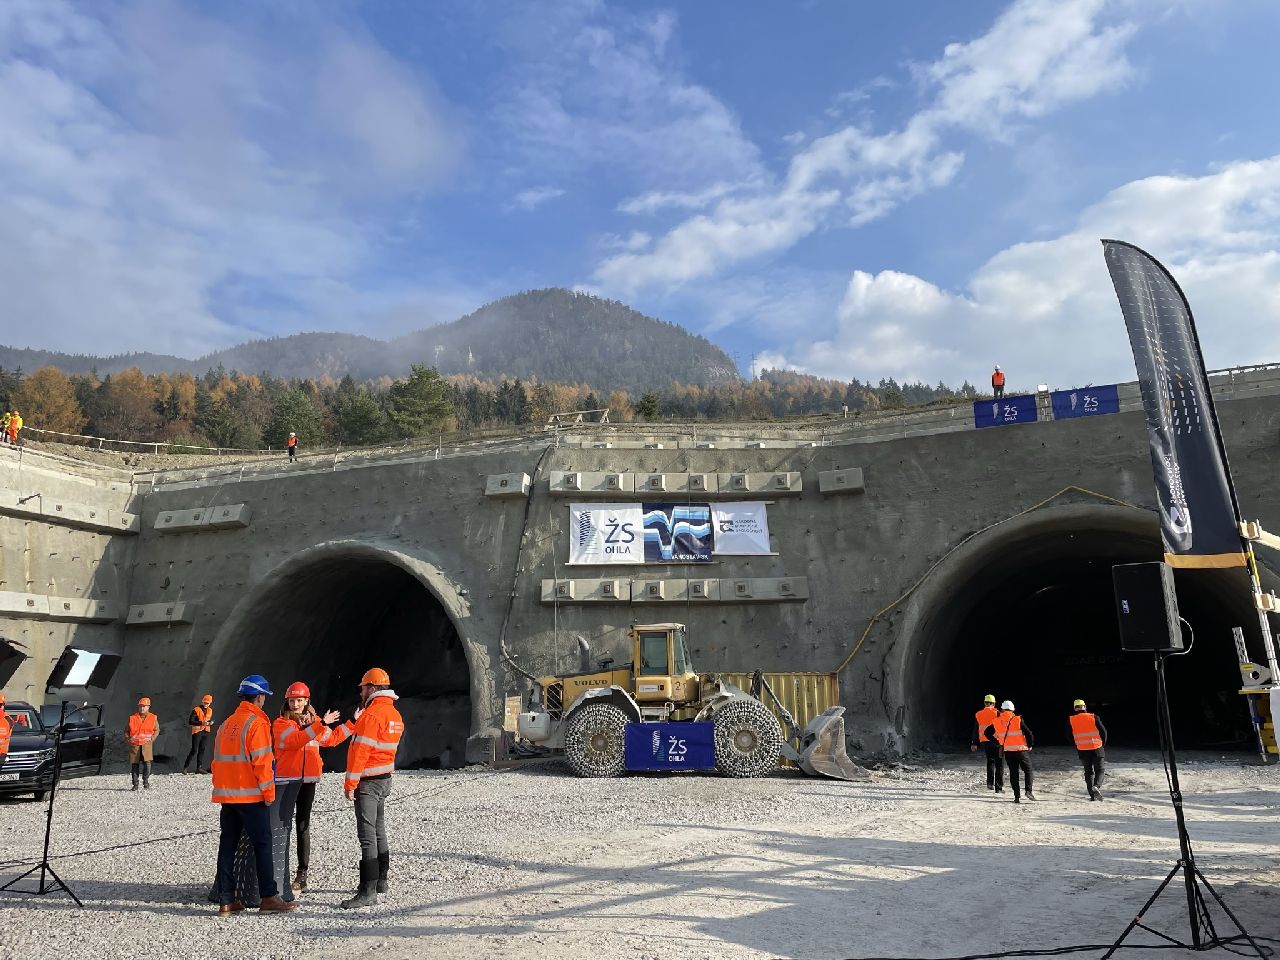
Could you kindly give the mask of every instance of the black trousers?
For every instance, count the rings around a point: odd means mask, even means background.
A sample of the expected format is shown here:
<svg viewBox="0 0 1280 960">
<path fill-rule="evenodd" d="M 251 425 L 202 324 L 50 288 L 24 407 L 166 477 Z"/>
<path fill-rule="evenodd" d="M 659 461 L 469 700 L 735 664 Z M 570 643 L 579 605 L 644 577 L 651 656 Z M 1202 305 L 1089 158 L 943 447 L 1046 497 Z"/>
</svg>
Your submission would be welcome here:
<svg viewBox="0 0 1280 960">
<path fill-rule="evenodd" d="M 310 839 L 310 817 L 316 791 L 316 783 L 303 783 L 298 794 L 295 810 L 295 820 L 297 836 L 297 861 L 298 869 L 304 872 L 309 869 Z"/>
<path fill-rule="evenodd" d="M 197 772 L 205 770 L 203 757 L 209 734 L 206 730 L 198 733 L 192 734 L 190 750 L 183 764 L 183 771 L 188 770 L 194 757 Z"/>
<path fill-rule="evenodd" d="M 993 398 L 1002 398 L 1004 395 L 1004 386 L 993 386 Z"/>
<path fill-rule="evenodd" d="M 999 790 L 1003 789 L 1003 767 L 1000 757 L 1000 747 L 997 741 L 986 741 L 981 745 L 985 753 L 988 786 Z"/>
<path fill-rule="evenodd" d="M 1088 791 L 1091 795 L 1096 790 L 1100 790 L 1104 773 L 1104 753 L 1103 748 L 1092 750 L 1082 750 L 1077 752 L 1083 766 L 1085 783 Z"/>
<path fill-rule="evenodd" d="M 363 861 L 377 860 L 379 856 L 387 854 L 389 848 L 385 826 L 385 803 L 391 792 L 391 778 L 387 776 L 360 780 L 355 792 L 355 807 L 357 834 Z"/>
<path fill-rule="evenodd" d="M 237 849 L 242 833 L 246 835 L 254 853 L 260 898 L 276 896 L 279 892 L 273 872 L 271 823 L 269 807 L 263 803 L 251 803 L 231 804 L 225 803 L 221 805 L 216 888 L 220 903 L 232 903 L 235 899 L 236 877 L 235 862 Z"/>
<path fill-rule="evenodd" d="M 1015 800 L 1020 797 L 1019 778 L 1019 769 L 1023 772 L 1025 779 L 1025 790 L 1028 795 L 1033 794 L 1033 770 L 1028 751 L 1019 750 L 1005 753 L 1005 761 L 1008 767 L 1010 783 Z"/>
</svg>

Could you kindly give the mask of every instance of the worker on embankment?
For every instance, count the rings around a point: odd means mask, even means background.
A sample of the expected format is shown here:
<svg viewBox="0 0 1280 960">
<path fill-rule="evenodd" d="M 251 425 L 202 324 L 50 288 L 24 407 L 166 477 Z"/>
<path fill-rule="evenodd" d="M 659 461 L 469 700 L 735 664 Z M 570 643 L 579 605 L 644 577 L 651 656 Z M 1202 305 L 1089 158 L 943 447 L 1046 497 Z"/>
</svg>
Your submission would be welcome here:
<svg viewBox="0 0 1280 960">
<path fill-rule="evenodd" d="M 249 675 L 239 685 L 240 703 L 236 711 L 219 726 L 214 742 L 212 802 L 220 805 L 220 829 L 216 883 L 220 914 L 231 914 L 244 910 L 246 905 L 235 897 L 235 857 L 241 835 L 246 834 L 253 850 L 260 903 L 258 912 L 285 912 L 297 909 L 297 903 L 280 898 L 273 870 L 269 805 L 275 800 L 271 723 L 263 709 L 271 691 L 268 681 L 260 675 Z"/>
<path fill-rule="evenodd" d="M 294 900 L 293 893 L 305 890 L 310 849 L 309 838 L 310 803 L 314 796 L 314 782 L 305 785 L 311 787 L 307 807 L 307 832 L 305 844 L 301 825 L 299 829 L 299 866 L 297 879 L 290 883 L 288 866 L 291 828 L 304 784 L 308 755 L 314 753 L 315 765 L 319 765 L 319 743 L 329 740 L 330 728 L 341 717 L 337 710 L 327 711 L 321 719 L 310 704 L 310 691 L 305 683 L 296 682 L 287 687 L 284 705 L 271 727 L 276 761 L 275 768 L 276 799 L 271 806 L 273 844 L 273 864 L 277 884 L 284 900 Z"/>
<path fill-rule="evenodd" d="M 999 364 L 995 364 L 991 379 L 991 383 L 994 398 L 1000 398 L 1004 396 L 1005 382 L 1005 375 Z"/>
<path fill-rule="evenodd" d="M 1003 769 L 999 742 L 985 732 L 995 722 L 999 711 L 995 708 L 996 699 L 993 694 L 987 694 L 984 698 L 982 708 L 975 713 L 975 720 L 971 736 L 971 752 L 976 752 L 980 747 L 984 750 L 986 763 L 987 789 L 998 793 L 1003 791 Z"/>
<path fill-rule="evenodd" d="M 1012 701 L 1006 700 L 1000 705 L 1000 713 L 986 732 L 998 742 L 1009 772 L 1009 777 L 1015 803 L 1021 803 L 1020 793 L 1019 770 L 1025 776 L 1025 791 L 1027 799 L 1032 801 L 1036 799 L 1033 792 L 1033 771 L 1029 755 L 1034 743 L 1033 734 L 1022 717 L 1016 714 L 1016 709 Z"/>
<path fill-rule="evenodd" d="M 2 429 L 2 433 L 0 433 L 0 438 L 4 444 L 8 444 L 9 440 L 9 427 L 12 416 L 11 412 L 7 410 L 3 413 L 2 421 L 0 421 L 0 429 Z"/>
<path fill-rule="evenodd" d="M 182 767 L 182 774 L 188 774 L 193 758 L 195 761 L 195 773 L 207 773 L 204 762 L 205 749 L 211 732 L 213 715 L 212 706 L 213 699 L 212 695 L 207 694 L 202 697 L 201 702 L 193 707 L 188 719 L 191 736 L 191 746 Z"/>
<path fill-rule="evenodd" d="M 8 429 L 9 442 L 13 445 L 18 445 L 19 433 L 23 426 L 23 420 L 18 410 L 14 409 L 11 413 Z"/>
<path fill-rule="evenodd" d="M 1104 748 L 1107 737 L 1106 729 L 1097 715 L 1088 711 L 1085 701 L 1077 698 L 1073 703 L 1073 712 L 1069 717 L 1073 740 L 1083 767 L 1085 783 L 1091 801 L 1102 801 L 1100 791 L 1104 770 Z"/>
<path fill-rule="evenodd" d="M 132 779 L 132 791 L 138 791 L 140 779 L 143 789 L 149 789 L 152 764 L 154 759 L 153 745 L 160 731 L 157 715 L 151 713 L 151 699 L 144 696 L 137 701 L 137 711 L 128 718 L 125 729 L 125 735 L 130 747 L 130 760 Z"/>
<path fill-rule="evenodd" d="M 341 903 L 347 909 L 377 904 L 377 893 L 387 891 L 389 871 L 389 848 L 385 827 L 385 803 L 391 792 L 391 780 L 397 749 L 404 730 L 403 720 L 395 706 L 396 694 L 391 688 L 387 671 L 373 667 L 363 675 L 359 686 L 362 707 L 355 714 L 343 793 L 355 806 L 357 834 L 361 850 L 359 890 L 355 896 Z"/>
<path fill-rule="evenodd" d="M 296 458 L 298 440 L 295 432 L 290 432 L 287 442 L 288 459 L 292 463 Z"/>
</svg>

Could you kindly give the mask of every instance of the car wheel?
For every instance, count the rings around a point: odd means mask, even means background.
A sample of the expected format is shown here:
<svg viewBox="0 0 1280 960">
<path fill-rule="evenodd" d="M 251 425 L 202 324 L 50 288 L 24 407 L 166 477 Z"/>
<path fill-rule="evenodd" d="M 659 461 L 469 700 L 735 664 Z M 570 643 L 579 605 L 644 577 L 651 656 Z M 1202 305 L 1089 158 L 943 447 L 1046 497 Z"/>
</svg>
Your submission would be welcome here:
<svg viewBox="0 0 1280 960">
<path fill-rule="evenodd" d="M 39 802 L 45 799 L 47 791 L 42 790 L 33 792 L 33 797 L 34 801 Z"/>
</svg>

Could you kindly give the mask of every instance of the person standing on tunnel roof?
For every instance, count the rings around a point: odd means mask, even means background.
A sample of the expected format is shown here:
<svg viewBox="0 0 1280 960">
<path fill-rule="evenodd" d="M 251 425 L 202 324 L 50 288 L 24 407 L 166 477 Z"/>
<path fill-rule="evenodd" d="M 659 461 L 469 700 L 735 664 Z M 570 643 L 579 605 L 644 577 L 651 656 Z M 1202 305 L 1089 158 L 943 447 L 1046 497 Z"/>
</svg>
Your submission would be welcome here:
<svg viewBox="0 0 1280 960">
<path fill-rule="evenodd" d="M 999 711 L 995 708 L 996 699 L 993 694 L 987 694 L 984 698 L 982 708 L 975 713 L 975 720 L 971 736 L 971 752 L 976 752 L 980 747 L 984 750 L 986 761 L 987 789 L 998 793 L 1003 791 L 1003 768 L 1000 751 L 1000 743 L 993 737 L 989 737 L 985 732 L 995 722 Z"/>
<path fill-rule="evenodd" d="M 273 820 L 273 838 L 280 837 L 272 854 L 277 883 L 285 900 L 293 900 L 292 893 L 306 890 L 310 854 L 309 821 L 316 783 L 320 781 L 321 766 L 319 749 L 321 745 L 335 745 L 345 740 L 349 730 L 344 727 L 329 729 L 340 717 L 339 711 L 331 710 L 319 717 L 311 704 L 309 686 L 299 681 L 290 685 L 285 694 L 285 702 L 272 727 L 273 741 L 276 759 L 275 771 L 276 799 L 271 808 Z M 298 874 L 291 882 L 288 875 L 289 838 L 296 815 L 298 832 Z"/>
<path fill-rule="evenodd" d="M 1032 801 L 1036 799 L 1033 792 L 1033 771 L 1029 755 L 1035 741 L 1032 732 L 1021 716 L 1016 713 L 1016 709 L 1012 701 L 1006 700 L 1000 705 L 1000 713 L 986 732 L 998 742 L 1009 771 L 1009 777 L 1015 803 L 1021 803 L 1019 771 L 1023 772 L 1025 779 L 1025 791 L 1027 799 Z"/>
<path fill-rule="evenodd" d="M 288 459 L 292 463 L 296 458 L 298 440 L 295 432 L 290 432 L 287 442 Z"/>
<path fill-rule="evenodd" d="M 1005 375 L 999 364 L 995 364 L 991 378 L 991 382 L 994 398 L 1000 398 L 1004 396 L 1005 382 Z"/>
<path fill-rule="evenodd" d="M 153 745 L 160 732 L 158 718 L 150 712 L 151 698 L 143 696 L 137 703 L 137 711 L 128 718 L 125 729 L 125 736 L 129 745 L 132 780 L 132 791 L 138 791 L 140 776 L 143 789 L 149 789 L 152 764 L 154 758 Z"/>
<path fill-rule="evenodd" d="M 3 414 L 3 418 L 0 422 L 0 427 L 2 427 L 2 442 L 6 444 L 8 443 L 8 438 L 9 426 L 12 415 L 10 411 L 6 410 Z"/>
<path fill-rule="evenodd" d="M 1088 711 L 1085 701 L 1077 698 L 1073 703 L 1073 712 L 1069 717 L 1073 740 L 1083 767 L 1085 783 L 1091 801 L 1103 800 L 1100 791 L 1104 770 L 1104 748 L 1107 737 L 1106 728 L 1096 714 Z"/>
<path fill-rule="evenodd" d="M 359 889 L 355 896 L 340 903 L 347 909 L 377 904 L 377 893 L 387 891 L 389 871 L 389 848 L 385 827 L 385 803 L 390 793 L 397 749 L 404 731 L 403 719 L 395 706 L 396 694 L 390 687 L 390 677 L 382 668 L 372 668 L 363 675 L 359 687 L 362 706 L 355 714 L 344 785 L 344 796 L 355 804 L 357 835 L 361 850 Z"/>
</svg>

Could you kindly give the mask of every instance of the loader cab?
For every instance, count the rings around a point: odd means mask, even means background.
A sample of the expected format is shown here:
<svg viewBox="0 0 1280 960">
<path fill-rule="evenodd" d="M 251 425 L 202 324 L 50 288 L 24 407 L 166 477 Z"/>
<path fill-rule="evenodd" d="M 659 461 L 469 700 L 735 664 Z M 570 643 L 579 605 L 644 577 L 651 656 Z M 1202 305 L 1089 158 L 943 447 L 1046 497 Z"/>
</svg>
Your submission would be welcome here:
<svg viewBox="0 0 1280 960">
<path fill-rule="evenodd" d="M 631 630 L 633 651 L 633 696 L 638 703 L 670 702 L 678 704 L 696 699 L 698 695 L 697 676 L 693 669 L 686 642 L 686 628 L 682 623 L 634 625 Z"/>
</svg>

